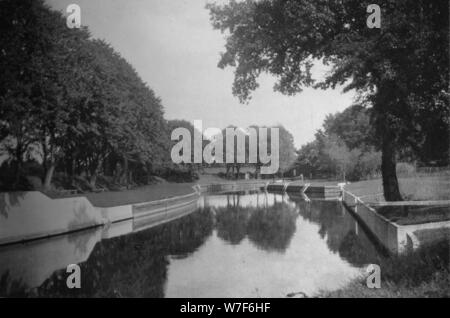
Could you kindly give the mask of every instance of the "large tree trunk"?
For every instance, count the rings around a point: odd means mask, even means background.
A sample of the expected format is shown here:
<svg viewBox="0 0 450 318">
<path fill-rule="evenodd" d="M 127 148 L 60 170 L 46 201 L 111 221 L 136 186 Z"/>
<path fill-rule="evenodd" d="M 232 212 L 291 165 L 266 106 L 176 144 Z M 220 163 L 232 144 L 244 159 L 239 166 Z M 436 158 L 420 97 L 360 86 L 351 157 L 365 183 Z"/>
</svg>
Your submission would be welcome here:
<svg viewBox="0 0 450 318">
<path fill-rule="evenodd" d="M 89 184 L 93 191 L 94 190 L 96 189 L 97 174 L 98 173 L 95 173 L 89 177 Z"/>
<path fill-rule="evenodd" d="M 346 171 L 344 166 L 342 166 L 342 172 L 343 182 L 346 182 Z"/>
<path fill-rule="evenodd" d="M 17 190 L 18 185 L 19 185 L 22 172 L 23 157 L 22 144 L 18 143 L 16 147 L 17 147 L 15 151 L 15 156 L 16 162 L 14 176 L 14 181 L 12 185 L 12 189 Z"/>
<path fill-rule="evenodd" d="M 42 148 L 43 154 L 42 158 L 43 160 L 42 165 L 44 170 L 44 174 L 45 175 L 41 176 L 41 181 L 45 184 L 46 177 L 48 170 L 48 160 L 47 155 L 48 157 L 48 152 L 45 137 L 43 137 L 42 144 Z"/>
<path fill-rule="evenodd" d="M 53 147 L 50 143 L 50 147 L 47 147 L 46 141 L 44 136 L 44 145 L 43 143 L 44 155 L 45 160 L 44 163 L 45 174 L 44 181 L 44 189 L 46 190 L 50 190 L 53 176 L 56 165 L 55 158 L 53 152 Z"/>
<path fill-rule="evenodd" d="M 127 157 L 126 154 L 123 158 L 123 172 L 122 183 L 126 183 L 125 184 L 128 189 L 129 179 L 129 162 Z"/>
<path fill-rule="evenodd" d="M 386 134 L 382 143 L 382 162 L 381 166 L 384 196 L 386 201 L 402 201 L 402 197 L 400 193 L 398 181 L 396 173 L 396 160 L 395 145 L 392 137 Z"/>
<path fill-rule="evenodd" d="M 20 182 L 21 173 L 22 167 L 22 163 L 21 161 L 17 161 L 16 163 L 14 177 L 14 181 L 12 185 L 12 189 L 15 190 L 17 190 L 17 188 Z"/>
<path fill-rule="evenodd" d="M 46 170 L 44 182 L 44 189 L 48 190 L 51 188 L 51 184 L 55 168 L 55 163 L 53 162 L 51 162 L 49 167 Z"/>
<path fill-rule="evenodd" d="M 151 179 L 152 173 L 152 164 L 147 162 L 145 165 L 146 165 L 147 180 L 146 184 L 149 184 Z"/>
<path fill-rule="evenodd" d="M 74 174 L 74 160 L 72 156 L 70 155 L 69 155 L 66 160 L 66 165 L 65 169 L 67 174 L 70 178 L 73 178 Z"/>
<path fill-rule="evenodd" d="M 91 168 L 89 179 L 89 183 L 92 188 L 92 189 L 96 189 L 97 176 L 98 176 L 101 171 L 103 160 L 103 159 L 99 157 L 94 161 L 96 161 L 95 165 Z"/>
</svg>

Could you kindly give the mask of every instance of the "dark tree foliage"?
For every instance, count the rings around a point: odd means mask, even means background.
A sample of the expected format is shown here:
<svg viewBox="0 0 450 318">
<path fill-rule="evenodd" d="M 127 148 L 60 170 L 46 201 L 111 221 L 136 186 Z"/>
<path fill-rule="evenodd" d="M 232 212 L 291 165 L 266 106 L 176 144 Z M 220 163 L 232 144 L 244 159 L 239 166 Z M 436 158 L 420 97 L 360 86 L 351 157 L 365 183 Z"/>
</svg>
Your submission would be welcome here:
<svg viewBox="0 0 450 318">
<path fill-rule="evenodd" d="M 340 137 L 350 149 L 357 148 L 363 148 L 372 146 L 374 143 L 373 132 L 370 123 L 370 111 L 360 105 L 354 105 L 347 108 L 343 112 L 328 115 L 325 119 L 323 125 L 323 129 L 326 134 L 331 135 L 333 134 Z"/>
<path fill-rule="evenodd" d="M 235 67 L 235 79 L 232 92 L 244 103 L 258 86 L 257 79 L 263 71 L 279 78 L 274 89 L 289 95 L 300 92 L 305 85 L 326 88 L 345 84 L 345 90 L 356 90 L 365 104 L 373 108 L 373 120 L 379 146 L 382 151 L 382 172 L 385 198 L 390 201 L 401 199 L 395 167 L 397 146 L 406 143 L 417 148 L 425 142 L 430 145 L 431 127 L 437 128 L 444 139 L 448 137 L 449 114 L 448 95 L 449 37 L 448 0 L 429 1 L 419 0 L 386 0 L 378 2 L 382 10 L 381 29 L 371 29 L 366 26 L 368 1 L 352 0 L 256 0 L 231 1 L 224 5 L 208 4 L 213 26 L 226 34 L 226 49 L 219 62 L 219 67 Z M 332 66 L 332 70 L 322 83 L 315 82 L 311 74 L 311 67 L 316 59 Z M 444 153 L 448 153 L 448 145 L 441 146 Z"/>
<path fill-rule="evenodd" d="M 107 174 L 114 175 L 117 180 L 127 183 L 133 181 L 133 173 L 150 172 L 151 166 L 165 162 L 169 149 L 167 124 L 163 117 L 163 109 L 160 100 L 142 80 L 132 66 L 104 41 L 92 39 L 87 28 L 69 29 L 61 13 L 49 9 L 42 0 L 0 1 L 0 66 L 2 70 L 0 81 L 0 141 L 1 149 L 15 168 L 14 180 L 3 180 L 3 187 L 17 188 L 24 169 L 24 163 L 29 157 L 42 162 L 44 173 L 39 176 L 46 187 L 50 188 L 55 170 L 71 177 L 84 176 L 92 189 L 96 186 L 97 176 Z"/>
<path fill-rule="evenodd" d="M 171 164 L 163 166 L 165 171 L 163 175 L 170 181 L 184 182 L 186 181 L 190 182 L 194 181 L 199 178 L 197 172 L 203 168 L 203 163 L 194 163 L 195 155 L 194 157 L 195 144 L 195 140 L 194 136 L 197 135 L 202 136 L 202 142 L 200 146 L 202 153 L 202 159 L 203 157 L 203 149 L 207 143 L 207 141 L 203 136 L 201 132 L 189 121 L 185 120 L 173 119 L 175 120 L 169 120 L 167 125 L 168 127 L 168 138 L 171 139 L 171 135 L 174 130 L 178 128 L 184 128 L 188 130 L 191 138 L 190 142 L 191 152 L 190 157 L 191 163 L 182 163 L 178 165 L 173 164 L 170 156 L 170 149 L 168 153 L 169 157 L 167 159 Z M 169 140 L 168 142 L 172 147 L 181 140 Z"/>
<path fill-rule="evenodd" d="M 324 121 L 322 128 L 318 130 L 315 136 L 315 140 L 301 147 L 297 152 L 298 156 L 295 165 L 299 172 L 303 174 L 308 178 L 314 178 L 323 177 L 332 178 L 336 177 L 340 179 L 355 181 L 378 176 L 381 167 L 381 155 L 374 147 L 375 141 L 374 139 L 373 128 L 370 122 L 370 111 L 359 105 L 354 105 L 341 112 L 328 115 Z"/>
<path fill-rule="evenodd" d="M 239 175 L 240 169 L 245 166 L 255 166 L 255 176 L 258 177 L 262 166 L 264 165 L 261 160 L 260 155 L 260 143 L 262 142 L 260 134 L 260 129 L 267 129 L 267 137 L 266 141 L 268 146 L 267 153 L 269 156 L 273 150 L 271 146 L 272 138 L 272 129 L 278 129 L 279 139 L 278 151 L 279 161 L 279 170 L 273 174 L 282 176 L 281 175 L 290 169 L 295 160 L 295 149 L 293 136 L 284 126 L 280 125 L 270 127 L 253 125 L 246 132 L 236 127 L 231 125 L 226 128 L 231 128 L 236 130 L 238 134 L 244 134 L 245 140 L 245 163 L 237 163 L 238 159 L 237 142 L 238 139 L 237 134 L 234 139 L 234 150 L 225 147 L 227 142 L 226 129 L 222 131 L 224 142 L 224 152 L 223 161 L 226 162 L 226 152 L 234 151 L 234 164 L 226 163 L 226 174 L 228 176 L 231 168 L 233 175 L 236 168 L 237 175 Z M 252 141 L 256 143 L 256 163 L 249 161 L 250 155 L 250 139 L 253 137 L 255 139 Z M 256 136 L 251 136 L 249 131 L 254 129 Z"/>
</svg>

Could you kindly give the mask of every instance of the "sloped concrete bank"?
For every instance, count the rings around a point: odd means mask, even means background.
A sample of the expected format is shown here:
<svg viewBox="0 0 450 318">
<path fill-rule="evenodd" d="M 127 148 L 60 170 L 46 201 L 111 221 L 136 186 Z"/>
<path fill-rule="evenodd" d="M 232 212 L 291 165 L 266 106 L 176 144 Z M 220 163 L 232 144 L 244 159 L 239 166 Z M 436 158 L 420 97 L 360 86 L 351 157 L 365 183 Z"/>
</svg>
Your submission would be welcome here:
<svg viewBox="0 0 450 318">
<path fill-rule="evenodd" d="M 26 241 L 68 233 L 75 232 L 84 229 L 96 227 L 101 225 L 107 223 L 107 216 L 94 207 L 85 197 L 77 197 L 57 199 L 52 199 L 40 192 L 35 191 L 31 192 L 22 192 L 0 193 L 0 245 Z"/>
<path fill-rule="evenodd" d="M 22 192 L 0 193 L 0 245 L 5 245 L 52 237 L 124 221 L 131 220 L 145 224 L 158 224 L 169 221 L 181 215 L 185 215 L 186 211 L 191 212 L 197 208 L 200 191 L 195 186 L 192 193 L 160 200 L 110 207 L 96 207 L 85 197 L 76 197 L 52 199 L 40 192 Z"/>
<path fill-rule="evenodd" d="M 133 231 L 141 230 L 167 222 L 193 212 L 199 207 L 199 198 L 202 193 L 213 193 L 231 191 L 239 191 L 258 190 L 265 186 L 267 182 L 258 182 L 254 183 L 235 183 L 200 185 L 195 185 L 189 194 L 158 200 L 107 207 L 94 206 L 86 197 L 51 198 L 39 191 L 23 192 L 0 193 L 0 246 L 31 241 L 80 231 L 107 225 L 110 234 L 114 236 L 130 232 L 130 226 Z"/>
<path fill-rule="evenodd" d="M 392 253 L 399 254 L 407 252 L 417 248 L 421 243 L 416 234 L 417 232 L 427 230 L 433 230 L 445 228 L 450 228 L 450 221 L 435 222 L 431 222 L 419 224 L 405 225 L 400 225 L 387 219 L 387 218 L 380 214 L 372 207 L 367 204 L 358 197 L 347 190 L 343 189 L 342 200 L 345 206 L 361 221 L 362 221 L 378 241 Z"/>
</svg>

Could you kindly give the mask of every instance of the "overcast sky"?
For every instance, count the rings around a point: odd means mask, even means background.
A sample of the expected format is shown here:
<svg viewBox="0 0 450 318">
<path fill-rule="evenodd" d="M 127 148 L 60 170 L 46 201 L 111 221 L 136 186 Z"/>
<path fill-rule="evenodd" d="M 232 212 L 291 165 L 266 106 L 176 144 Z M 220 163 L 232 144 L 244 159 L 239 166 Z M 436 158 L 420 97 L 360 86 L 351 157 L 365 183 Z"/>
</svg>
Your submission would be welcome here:
<svg viewBox="0 0 450 318">
<path fill-rule="evenodd" d="M 273 78 L 264 75 L 260 82 L 260 88 L 254 93 L 252 101 L 247 105 L 241 105 L 231 92 L 233 77 L 233 69 L 222 70 L 217 67 L 220 54 L 223 50 L 225 41 L 223 35 L 211 26 L 208 12 L 205 8 L 206 0 L 46 0 L 52 7 L 65 13 L 66 7 L 73 2 L 81 6 L 81 24 L 89 27 L 93 37 L 105 39 L 133 65 L 142 78 L 162 100 L 167 119 L 203 120 L 203 126 L 222 128 L 230 124 L 245 128 L 252 124 L 263 125 L 271 125 L 282 124 L 293 134 L 296 148 L 313 139 L 315 131 L 320 127 L 326 114 L 341 111 L 353 102 L 353 93 L 342 94 L 341 89 L 322 91 L 324 90 L 305 89 L 299 96 L 287 97 L 273 91 Z M 325 71 L 324 67 L 318 65 L 313 73 L 317 76 Z"/>
</svg>

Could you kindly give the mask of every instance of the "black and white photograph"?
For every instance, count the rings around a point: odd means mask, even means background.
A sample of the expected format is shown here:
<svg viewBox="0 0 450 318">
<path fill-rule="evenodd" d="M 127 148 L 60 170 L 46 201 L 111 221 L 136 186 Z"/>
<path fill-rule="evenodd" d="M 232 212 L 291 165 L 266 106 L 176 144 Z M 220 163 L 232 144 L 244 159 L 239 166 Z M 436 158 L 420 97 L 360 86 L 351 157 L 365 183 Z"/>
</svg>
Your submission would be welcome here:
<svg viewBox="0 0 450 318">
<path fill-rule="evenodd" d="M 450 2 L 444 0 L 0 0 L 0 298 L 175 298 L 167 308 L 178 314 L 193 313 L 209 316 L 238 313 L 278 313 L 277 300 L 296 309 L 309 298 L 450 298 L 450 143 L 449 24 Z"/>
</svg>

